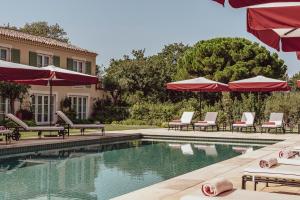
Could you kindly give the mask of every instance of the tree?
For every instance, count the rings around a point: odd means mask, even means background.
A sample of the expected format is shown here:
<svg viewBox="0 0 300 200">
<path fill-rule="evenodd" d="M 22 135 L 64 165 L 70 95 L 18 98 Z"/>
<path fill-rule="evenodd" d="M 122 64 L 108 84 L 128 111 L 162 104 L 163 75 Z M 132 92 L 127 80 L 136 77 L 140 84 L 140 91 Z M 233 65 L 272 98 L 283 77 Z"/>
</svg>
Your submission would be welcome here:
<svg viewBox="0 0 300 200">
<path fill-rule="evenodd" d="M 24 85 L 13 83 L 4 82 L 0 82 L 0 90 L 1 96 L 5 99 L 9 99 L 10 103 L 10 109 L 11 113 L 13 113 L 15 112 L 14 108 L 14 104 L 15 100 L 20 99 L 20 100 L 28 93 L 28 89 L 31 87 L 28 85 Z"/>
<path fill-rule="evenodd" d="M 300 72 L 299 72 L 295 74 L 289 79 L 289 84 L 292 88 L 294 90 L 299 90 L 299 88 L 297 86 L 297 80 L 300 80 Z"/>
<path fill-rule="evenodd" d="M 107 68 L 104 84 L 105 88 L 111 91 L 113 89 L 116 95 L 125 94 L 124 97 L 130 103 L 135 102 L 138 100 L 144 100 L 156 102 L 166 101 L 170 99 L 169 97 L 170 93 L 166 91 L 165 84 L 172 80 L 177 71 L 177 62 L 182 55 L 189 47 L 185 45 L 176 43 L 164 47 L 162 51 L 156 55 L 145 57 L 145 50 L 132 50 L 132 58 L 126 54 L 123 59 L 111 60 L 109 68 Z M 119 93 L 115 92 L 119 90 Z"/>
<path fill-rule="evenodd" d="M 271 54 L 266 48 L 261 46 L 257 43 L 254 43 L 246 39 L 240 38 L 217 38 L 209 40 L 200 41 L 187 51 L 185 52 L 183 56 L 179 61 L 178 68 L 178 72 L 176 76 L 176 80 L 194 77 L 204 76 L 208 78 L 226 83 L 230 81 L 252 77 L 258 75 L 264 75 L 271 78 L 284 79 L 286 75 L 287 66 L 285 65 L 283 60 L 278 58 L 278 54 L 275 53 Z"/>
<path fill-rule="evenodd" d="M 48 22 L 42 21 L 37 21 L 39 22 L 26 23 L 22 28 L 21 26 L 18 30 L 23 32 L 38 36 L 46 37 L 58 40 L 64 42 L 69 42 L 69 37 L 68 39 L 67 34 L 64 30 L 59 24 L 49 25 Z"/>
</svg>

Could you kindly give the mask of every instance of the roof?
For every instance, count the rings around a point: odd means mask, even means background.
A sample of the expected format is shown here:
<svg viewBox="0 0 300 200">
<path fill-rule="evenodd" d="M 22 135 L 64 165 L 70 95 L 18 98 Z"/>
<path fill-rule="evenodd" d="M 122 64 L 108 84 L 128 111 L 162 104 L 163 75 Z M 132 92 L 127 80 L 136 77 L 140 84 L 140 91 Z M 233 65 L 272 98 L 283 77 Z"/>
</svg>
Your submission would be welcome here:
<svg viewBox="0 0 300 200">
<path fill-rule="evenodd" d="M 23 40 L 31 42 L 39 43 L 43 45 L 47 45 L 51 47 L 55 47 L 62 48 L 70 50 L 77 51 L 83 53 L 85 53 L 97 55 L 97 53 L 93 52 L 83 48 L 73 45 L 69 43 L 62 42 L 54 39 L 40 36 L 37 36 L 19 31 L 6 28 L 0 27 L 0 36 L 8 37 L 10 38 Z"/>
</svg>

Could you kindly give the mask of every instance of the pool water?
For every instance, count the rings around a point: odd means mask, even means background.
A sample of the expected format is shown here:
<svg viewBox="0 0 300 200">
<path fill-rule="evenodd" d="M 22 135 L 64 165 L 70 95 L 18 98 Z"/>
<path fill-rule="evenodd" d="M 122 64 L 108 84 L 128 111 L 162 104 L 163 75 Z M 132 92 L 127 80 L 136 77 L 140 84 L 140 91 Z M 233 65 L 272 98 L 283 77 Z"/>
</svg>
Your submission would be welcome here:
<svg viewBox="0 0 300 200">
<path fill-rule="evenodd" d="M 0 158 L 0 200 L 28 199 L 43 200 L 41 199 L 56 200 L 60 199 L 67 200 L 83 199 L 92 200 L 106 200 L 150 185 L 221 161 L 261 147 L 242 146 L 244 147 L 221 144 L 181 144 L 136 140 L 134 141 L 102 145 L 96 145 L 64 150 L 48 151 L 37 152 L 25 155 L 21 155 L 9 158 Z"/>
</svg>

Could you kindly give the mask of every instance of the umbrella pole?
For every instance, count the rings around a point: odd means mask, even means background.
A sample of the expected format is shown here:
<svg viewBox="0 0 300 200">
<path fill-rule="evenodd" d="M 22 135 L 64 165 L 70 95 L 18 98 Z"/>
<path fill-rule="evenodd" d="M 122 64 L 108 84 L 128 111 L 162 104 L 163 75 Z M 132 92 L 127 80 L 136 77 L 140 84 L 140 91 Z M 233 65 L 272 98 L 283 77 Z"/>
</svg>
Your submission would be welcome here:
<svg viewBox="0 0 300 200">
<path fill-rule="evenodd" d="M 50 107 L 49 112 L 50 110 L 49 122 L 50 120 L 49 124 L 51 128 L 52 123 L 51 125 L 52 119 L 52 111 L 53 113 L 52 108 L 52 95 L 53 91 L 52 84 L 52 79 L 49 80 L 50 88 L 50 98 L 49 96 L 50 100 L 49 98 Z"/>
<path fill-rule="evenodd" d="M 258 116 L 259 124 L 260 126 L 261 120 L 261 110 L 260 97 L 260 92 L 258 92 L 258 112 L 259 118 Z"/>
<path fill-rule="evenodd" d="M 201 92 L 198 93 L 199 98 L 199 102 L 200 112 L 199 110 L 200 114 L 200 120 L 202 120 L 202 99 Z"/>
</svg>

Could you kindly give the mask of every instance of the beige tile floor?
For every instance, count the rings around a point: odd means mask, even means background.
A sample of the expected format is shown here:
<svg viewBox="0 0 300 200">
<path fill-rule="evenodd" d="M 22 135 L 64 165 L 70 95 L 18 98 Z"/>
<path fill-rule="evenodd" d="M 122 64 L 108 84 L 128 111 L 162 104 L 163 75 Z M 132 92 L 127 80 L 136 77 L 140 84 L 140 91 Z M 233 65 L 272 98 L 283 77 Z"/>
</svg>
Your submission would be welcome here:
<svg viewBox="0 0 300 200">
<path fill-rule="evenodd" d="M 218 132 L 203 132 L 195 131 L 197 132 L 189 131 L 190 132 L 182 131 L 169 131 L 166 129 L 149 129 L 145 130 L 136 130 L 118 131 L 118 133 L 124 133 L 128 134 L 139 133 L 145 135 L 145 136 L 150 135 L 164 136 L 165 135 L 201 137 L 217 137 L 253 139 L 279 139 L 283 141 L 277 143 L 255 151 L 221 162 L 188 173 L 150 186 L 113 199 L 116 200 L 157 200 L 166 199 L 164 200 L 178 199 L 183 194 L 187 195 L 200 190 L 200 186 L 203 181 L 218 177 L 224 177 L 233 182 L 235 188 L 241 189 L 241 178 L 244 169 L 252 165 L 256 165 L 260 159 L 272 156 L 276 156 L 279 150 L 283 148 L 295 146 L 300 146 L 300 135 L 294 134 L 276 134 L 244 133 Z M 300 195 L 300 187 L 287 187 L 272 185 L 266 188 L 264 184 L 258 184 L 258 191 L 289 194 L 289 196 L 280 196 L 276 198 L 295 199 L 295 197 L 300 198 L 300 196 L 294 196 L 296 195 Z M 253 190 L 253 185 L 251 182 L 247 184 L 247 190 Z"/>
</svg>

